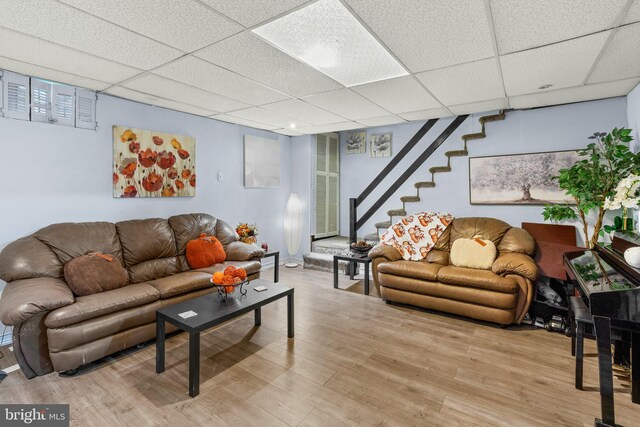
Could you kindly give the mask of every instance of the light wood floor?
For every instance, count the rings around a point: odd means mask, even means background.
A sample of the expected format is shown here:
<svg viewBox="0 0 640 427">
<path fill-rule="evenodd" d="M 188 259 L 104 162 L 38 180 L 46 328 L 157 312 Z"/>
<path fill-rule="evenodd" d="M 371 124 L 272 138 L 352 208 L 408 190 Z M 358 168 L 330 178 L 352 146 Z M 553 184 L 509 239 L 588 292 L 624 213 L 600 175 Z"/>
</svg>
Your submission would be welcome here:
<svg viewBox="0 0 640 427">
<path fill-rule="evenodd" d="M 547 425 L 591 426 L 599 411 L 595 346 L 588 341 L 585 371 L 585 392 L 573 389 L 573 360 L 569 352 L 570 340 L 562 335 L 525 327 L 505 329 L 461 318 L 384 304 L 380 299 L 344 290 L 333 290 L 331 274 L 298 269 L 281 269 L 281 282 L 295 287 L 296 338 L 286 339 L 286 300 L 262 308 L 262 327 L 254 328 L 251 314 L 202 335 L 201 395 L 192 399 L 187 395 L 187 334 L 180 334 L 167 340 L 167 370 L 161 375 L 155 374 L 155 345 L 98 363 L 69 379 L 53 374 L 28 381 L 19 371 L 11 374 L 0 385 L 1 403 L 71 403 L 72 425 L 114 425 L 127 426 L 168 425 L 175 427 L 190 425 L 269 425 L 314 426 L 365 425 L 469 425 L 504 426 Z M 640 425 L 640 405 L 631 404 L 627 385 L 616 380 L 616 421 L 626 426 Z M 355 284 L 344 277 L 340 284 L 343 289 Z M 267 270 L 263 276 L 270 280 L 273 272 Z"/>
</svg>

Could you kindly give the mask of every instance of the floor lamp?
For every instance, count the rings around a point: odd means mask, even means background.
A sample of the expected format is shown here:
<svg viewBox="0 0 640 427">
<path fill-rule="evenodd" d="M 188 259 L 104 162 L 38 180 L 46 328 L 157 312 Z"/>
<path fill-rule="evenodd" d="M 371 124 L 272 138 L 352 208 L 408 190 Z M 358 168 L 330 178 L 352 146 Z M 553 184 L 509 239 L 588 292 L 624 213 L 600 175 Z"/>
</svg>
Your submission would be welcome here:
<svg viewBox="0 0 640 427">
<path fill-rule="evenodd" d="M 298 263 L 292 261 L 292 257 L 296 255 L 300 246 L 301 230 L 301 224 L 302 220 L 301 213 L 301 204 L 300 199 L 297 193 L 291 193 L 288 199 L 284 221 L 284 228 L 285 240 L 289 256 L 289 262 L 285 264 L 285 267 L 294 268 L 298 266 Z"/>
</svg>

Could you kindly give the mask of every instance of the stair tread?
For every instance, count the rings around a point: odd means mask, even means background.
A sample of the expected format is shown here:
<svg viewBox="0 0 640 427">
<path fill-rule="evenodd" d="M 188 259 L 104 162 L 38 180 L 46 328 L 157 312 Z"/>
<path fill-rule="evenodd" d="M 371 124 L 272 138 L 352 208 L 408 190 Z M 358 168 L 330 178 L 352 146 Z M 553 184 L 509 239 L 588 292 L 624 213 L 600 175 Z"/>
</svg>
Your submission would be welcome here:
<svg viewBox="0 0 640 427">
<path fill-rule="evenodd" d="M 432 188 L 436 186 L 435 182 L 429 181 L 425 181 L 427 182 L 418 182 L 413 185 L 417 188 Z"/>
<path fill-rule="evenodd" d="M 502 120 L 506 119 L 505 118 L 505 114 L 503 113 L 499 113 L 501 114 L 497 114 L 480 117 L 479 121 L 480 123 L 484 123 Z"/>
<path fill-rule="evenodd" d="M 394 209 L 387 211 L 387 213 L 390 216 L 406 216 L 406 211 L 403 209 Z"/>
<path fill-rule="evenodd" d="M 400 198 L 401 202 L 406 203 L 413 203 L 420 202 L 420 200 L 421 200 L 419 196 L 401 196 Z"/>
<path fill-rule="evenodd" d="M 377 232 L 375 233 L 371 233 L 364 236 L 363 240 L 367 241 L 368 242 L 378 242 L 380 241 L 380 237 L 378 233 Z"/>
<path fill-rule="evenodd" d="M 445 152 L 445 156 L 449 157 L 466 156 L 468 155 L 468 151 L 466 150 L 453 150 Z"/>
<path fill-rule="evenodd" d="M 380 222 L 375 224 L 375 227 L 378 228 L 387 228 L 391 227 L 391 221 L 387 221 L 383 222 Z"/>
<path fill-rule="evenodd" d="M 480 132 L 478 133 L 474 133 L 466 134 L 461 137 L 464 141 L 480 139 L 482 139 L 486 137 L 486 135 L 484 132 Z"/>
<path fill-rule="evenodd" d="M 429 167 L 429 172 L 433 173 L 444 172 L 449 172 L 451 171 L 451 167 L 447 166 L 435 166 L 430 168 Z"/>
</svg>

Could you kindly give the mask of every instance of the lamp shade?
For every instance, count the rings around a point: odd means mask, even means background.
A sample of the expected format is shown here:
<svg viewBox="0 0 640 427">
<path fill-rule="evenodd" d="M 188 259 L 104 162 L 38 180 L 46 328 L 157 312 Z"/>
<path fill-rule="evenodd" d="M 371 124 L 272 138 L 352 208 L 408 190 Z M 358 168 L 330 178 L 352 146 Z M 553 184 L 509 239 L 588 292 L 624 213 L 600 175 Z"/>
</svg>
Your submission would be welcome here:
<svg viewBox="0 0 640 427">
<path fill-rule="evenodd" d="M 302 220 L 301 213 L 301 204 L 300 199 L 297 193 L 291 193 L 287 201 L 284 224 L 285 241 L 290 258 L 298 252 L 301 236 L 301 224 Z"/>
</svg>

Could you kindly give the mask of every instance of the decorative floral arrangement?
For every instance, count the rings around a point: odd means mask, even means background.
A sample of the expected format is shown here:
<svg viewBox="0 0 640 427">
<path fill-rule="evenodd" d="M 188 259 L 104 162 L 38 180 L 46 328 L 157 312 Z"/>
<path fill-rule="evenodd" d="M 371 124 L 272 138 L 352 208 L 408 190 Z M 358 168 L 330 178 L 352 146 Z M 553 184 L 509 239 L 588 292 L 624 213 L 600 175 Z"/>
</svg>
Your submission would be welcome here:
<svg viewBox="0 0 640 427">
<path fill-rule="evenodd" d="M 603 207 L 608 210 L 635 208 L 640 204 L 640 176 L 632 174 L 621 180 L 615 189 L 615 195 L 606 199 Z"/>
<path fill-rule="evenodd" d="M 233 266 L 227 266 L 223 272 L 219 271 L 214 273 L 211 280 L 215 285 L 219 285 L 224 286 L 225 291 L 228 293 L 232 293 L 234 290 L 236 285 L 238 285 L 247 279 L 247 275 L 246 271 L 242 268 L 237 268 Z"/>
<path fill-rule="evenodd" d="M 236 228 L 236 232 L 240 238 L 244 238 L 256 236 L 258 235 L 258 230 L 256 224 L 240 223 Z"/>
</svg>

